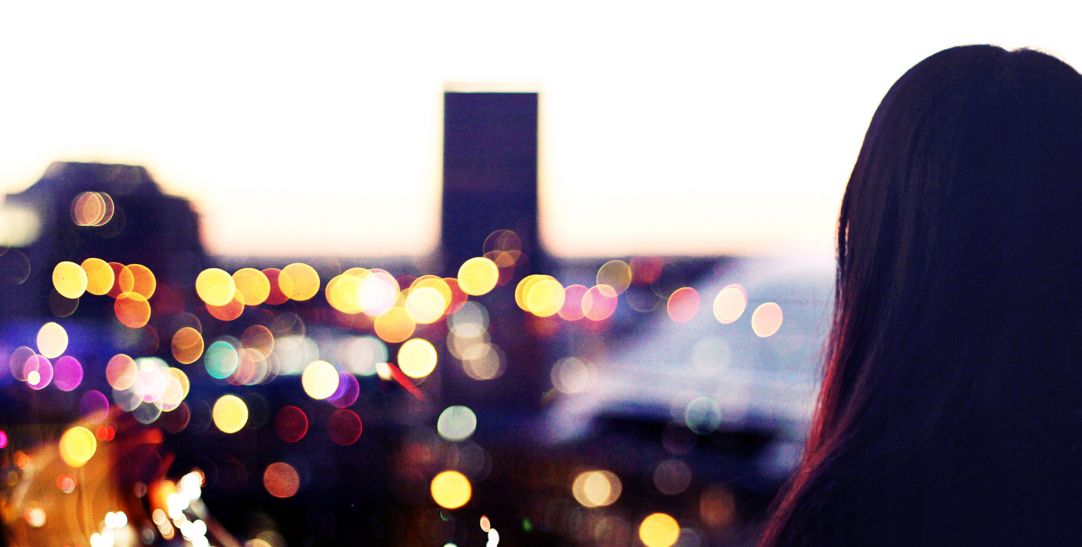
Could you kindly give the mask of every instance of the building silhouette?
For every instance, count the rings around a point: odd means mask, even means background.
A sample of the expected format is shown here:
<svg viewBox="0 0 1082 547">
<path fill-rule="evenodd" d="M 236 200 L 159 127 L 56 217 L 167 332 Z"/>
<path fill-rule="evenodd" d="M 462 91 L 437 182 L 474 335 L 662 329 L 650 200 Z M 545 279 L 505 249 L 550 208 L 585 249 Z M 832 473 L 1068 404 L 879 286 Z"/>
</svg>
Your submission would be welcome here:
<svg viewBox="0 0 1082 547">
<path fill-rule="evenodd" d="M 206 265 L 207 257 L 201 241 L 198 216 L 187 199 L 165 194 L 143 166 L 94 163 L 55 162 L 49 166 L 42 178 L 23 191 L 5 196 L 4 207 L 21 209 L 35 216 L 40 230 L 27 244 L 9 249 L 0 258 L 5 275 L 0 284 L 0 298 L 3 302 L 2 317 L 50 316 L 50 298 L 55 307 L 59 295 L 52 290 L 51 273 L 56 263 L 65 260 L 80 262 L 90 256 L 125 264 L 138 263 L 148 267 L 156 274 L 158 285 L 167 291 L 192 284 L 196 276 Z"/>
<path fill-rule="evenodd" d="M 492 341 L 507 356 L 506 370 L 503 375 L 480 386 L 456 367 L 445 367 L 442 373 L 442 396 L 448 404 L 463 404 L 480 409 L 495 406 L 507 417 L 533 413 L 539 407 L 547 377 L 545 345 L 527 326 L 528 315 L 519 309 L 509 293 L 520 279 L 531 273 L 550 273 L 552 264 L 539 243 L 537 175 L 538 165 L 538 97 L 537 93 L 447 92 L 444 97 L 444 141 L 441 245 L 446 265 L 445 275 L 454 277 L 460 264 L 483 253 L 486 240 L 494 232 L 508 230 L 514 233 L 518 249 L 505 286 L 498 293 L 480 299 L 495 319 L 491 326 Z"/>
</svg>

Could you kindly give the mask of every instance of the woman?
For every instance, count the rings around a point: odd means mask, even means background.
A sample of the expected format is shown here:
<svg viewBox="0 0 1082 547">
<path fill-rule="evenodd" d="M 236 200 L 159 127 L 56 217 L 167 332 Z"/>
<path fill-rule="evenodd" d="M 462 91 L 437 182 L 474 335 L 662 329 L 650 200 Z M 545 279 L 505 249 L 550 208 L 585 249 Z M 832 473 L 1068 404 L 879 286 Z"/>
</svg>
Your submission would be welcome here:
<svg viewBox="0 0 1082 547">
<path fill-rule="evenodd" d="M 1082 76 L 1065 63 L 1040 52 L 969 45 L 941 51 L 913 67 L 890 89 L 873 118 L 843 198 L 839 222 L 836 307 L 820 401 L 801 465 L 779 502 L 761 545 L 1082 545 Z"/>
</svg>

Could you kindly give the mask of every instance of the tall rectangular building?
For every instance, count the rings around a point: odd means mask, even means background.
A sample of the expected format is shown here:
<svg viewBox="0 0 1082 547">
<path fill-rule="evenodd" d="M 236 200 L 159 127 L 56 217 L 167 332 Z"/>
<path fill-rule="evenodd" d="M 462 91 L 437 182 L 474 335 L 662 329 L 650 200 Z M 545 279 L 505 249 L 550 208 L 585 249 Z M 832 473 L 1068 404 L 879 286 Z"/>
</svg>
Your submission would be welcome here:
<svg viewBox="0 0 1082 547">
<path fill-rule="evenodd" d="M 442 396 L 445 402 L 499 409 L 507 414 L 530 414 L 539 407 L 542 394 L 549 388 L 544 347 L 527 326 L 529 319 L 515 304 L 514 287 L 525 274 L 545 272 L 548 262 L 538 242 L 538 193 L 537 189 L 538 97 L 537 93 L 447 92 L 445 98 L 442 223 L 442 243 L 447 275 L 455 275 L 462 262 L 492 250 L 494 241 L 485 249 L 486 238 L 500 230 L 514 231 L 510 245 L 518 244 L 520 252 L 512 270 L 503 272 L 501 283 L 492 293 L 475 299 L 488 309 L 490 319 L 489 332 L 502 360 L 500 376 L 490 380 L 473 379 L 459 366 L 444 367 Z"/>
</svg>

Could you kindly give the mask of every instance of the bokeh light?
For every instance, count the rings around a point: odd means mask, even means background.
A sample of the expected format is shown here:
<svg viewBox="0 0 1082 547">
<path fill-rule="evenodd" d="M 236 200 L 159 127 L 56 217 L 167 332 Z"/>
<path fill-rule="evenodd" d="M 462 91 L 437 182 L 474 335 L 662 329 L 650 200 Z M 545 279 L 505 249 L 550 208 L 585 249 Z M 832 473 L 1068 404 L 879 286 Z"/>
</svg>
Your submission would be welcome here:
<svg viewBox="0 0 1082 547">
<path fill-rule="evenodd" d="M 446 440 L 456 442 L 465 440 L 472 436 L 476 429 L 477 425 L 477 418 L 475 413 L 469 408 L 463 405 L 453 405 L 444 409 L 440 414 L 437 420 L 437 431 L 441 437 Z"/>
<path fill-rule="evenodd" d="M 438 505 L 446 509 L 457 509 L 467 504 L 472 497 L 472 487 L 467 477 L 458 471 L 448 470 L 437 474 L 430 483 L 430 492 L 433 499 Z"/>
<path fill-rule="evenodd" d="M 573 497 L 583 506 L 589 508 L 595 508 L 609 506 L 618 500 L 622 492 L 622 483 L 614 473 L 606 470 L 590 470 L 578 474 L 573 481 L 571 489 Z"/>
<path fill-rule="evenodd" d="M 9 369 L 12 376 L 19 381 L 26 381 L 26 366 L 29 360 L 37 356 L 36 352 L 31 348 L 24 346 L 20 346 L 11 352 L 9 359 Z"/>
<path fill-rule="evenodd" d="M 346 343 L 340 346 L 340 359 L 349 372 L 356 375 L 369 376 L 374 374 L 377 363 L 387 362 L 389 353 L 386 344 L 378 338 L 370 335 L 364 335 L 349 339 Z"/>
<path fill-rule="evenodd" d="M 74 357 L 66 355 L 57 359 L 53 366 L 54 373 L 53 384 L 56 388 L 62 391 L 67 392 L 73 391 L 82 383 L 84 375 L 82 364 Z"/>
<path fill-rule="evenodd" d="M 298 262 L 289 264 L 281 270 L 279 278 L 279 285 L 283 292 L 292 300 L 300 302 L 310 300 L 320 291 L 320 277 L 314 268 L 307 264 Z M 288 283 L 281 282 L 283 277 L 289 279 Z"/>
<path fill-rule="evenodd" d="M 549 317 L 559 312 L 565 301 L 564 287 L 552 276 L 536 274 L 525 277 L 521 280 L 516 288 L 516 302 L 521 309 L 539 317 Z"/>
<path fill-rule="evenodd" d="M 53 316 L 57 318 L 64 318 L 72 316 L 78 308 L 80 303 L 80 299 L 68 299 L 53 290 L 48 297 L 48 307 Z"/>
<path fill-rule="evenodd" d="M 109 459 L 128 449 L 132 424 L 152 442 L 181 443 L 209 434 L 215 445 L 196 458 L 202 486 L 239 492 L 259 484 L 259 467 L 267 497 L 315 503 L 357 468 L 387 470 L 398 501 L 423 504 L 425 485 L 436 505 L 427 508 L 440 542 L 463 539 L 461 525 L 479 517 L 492 545 L 495 529 L 532 531 L 534 518 L 548 534 L 591 542 L 634 543 L 636 532 L 646 545 L 703 544 L 714 539 L 717 523 L 744 517 L 730 497 L 704 493 L 714 475 L 701 472 L 699 456 L 720 438 L 714 431 L 741 425 L 756 394 L 741 382 L 761 350 L 780 358 L 793 356 L 804 335 L 785 336 L 748 353 L 743 330 L 713 329 L 701 321 L 680 331 L 670 324 L 697 321 L 706 295 L 692 287 L 714 286 L 724 271 L 698 260 L 638 258 L 558 263 L 524 255 L 517 234 L 503 229 L 486 239 L 483 254 L 461 262 L 454 278 L 425 274 L 448 265 L 440 261 L 382 258 L 375 262 L 395 270 L 351 266 L 340 259 L 321 258 L 317 267 L 297 261 L 282 268 L 216 267 L 213 255 L 185 254 L 185 265 L 110 243 L 101 255 L 160 264 L 161 287 L 149 267 L 88 258 L 79 263 L 54 261 L 52 292 L 45 280 L 41 310 L 69 328 L 42 319 L 17 328 L 0 349 L 18 383 L 8 381 L 21 397 L 69 403 L 78 400 L 98 444 L 116 441 Z M 533 404 L 569 423 L 608 409 L 630 384 L 653 382 L 658 363 L 682 365 L 685 385 L 664 404 L 650 403 L 648 411 L 668 423 L 658 445 L 634 462 L 594 451 L 562 457 L 540 479 L 556 512 L 501 524 L 477 511 L 464 516 L 448 513 L 472 503 L 499 504 L 499 493 L 473 496 L 475 486 L 505 491 L 509 454 L 498 437 L 515 431 L 500 405 Z M 782 325 L 781 307 L 770 301 L 752 311 L 744 287 L 731 283 L 716 293 L 711 310 L 718 323 L 731 324 L 748 317 L 756 336 L 771 337 Z M 184 493 L 176 482 L 138 484 L 162 518 L 133 533 L 150 535 L 172 526 L 170 540 L 189 541 L 194 511 L 184 511 L 188 533 L 175 521 Z M 285 532 L 268 519 L 249 531 L 252 545 L 282 546 Z M 49 473 L 47 484 L 68 492 L 87 486 L 69 470 Z M 82 237 L 115 238 L 137 209 L 123 209 L 109 231 L 80 230 Z M 338 526 L 336 510 L 323 507 L 303 519 L 314 527 Z M 99 329 L 89 315 L 111 307 L 124 329 L 110 323 Z M 740 384 L 715 391 L 701 380 L 735 375 Z M 91 226 L 101 203 L 89 196 L 81 216 Z M 146 457 L 148 469 L 166 463 L 162 452 Z M 681 530 L 676 520 L 658 510 L 693 519 Z M 35 463 L 11 455 L 14 466 L 25 470 Z M 372 461 L 371 453 L 389 449 L 389 461 Z M 517 390 L 526 378 L 536 382 L 528 395 Z M 540 273 L 545 265 L 556 266 L 561 278 Z M 680 344 L 668 344 L 660 338 L 679 332 Z M 347 468 L 334 460 L 357 457 Z M 34 345 L 26 340 L 40 324 Z M 116 300 L 81 298 L 84 293 Z"/>
<path fill-rule="evenodd" d="M 204 341 L 200 332 L 194 328 L 185 326 L 180 329 L 174 334 L 171 344 L 171 350 L 172 354 L 178 363 L 185 364 L 190 364 L 196 361 L 202 356 L 204 348 Z"/>
<path fill-rule="evenodd" d="M 32 505 L 26 508 L 23 514 L 24 519 L 31 528 L 41 528 L 47 523 L 47 514 L 43 507 Z"/>
<path fill-rule="evenodd" d="M 682 493 L 690 486 L 692 479 L 692 472 L 689 466 L 682 461 L 673 459 L 663 461 L 656 466 L 653 476 L 653 482 L 658 491 L 665 495 L 674 496 Z"/>
<path fill-rule="evenodd" d="M 444 298 L 434 287 L 417 287 L 409 290 L 405 301 L 405 309 L 417 324 L 430 324 L 439 320 L 449 305 L 449 300 Z"/>
<path fill-rule="evenodd" d="M 115 215 L 115 203 L 110 195 L 106 192 L 86 191 L 76 195 L 71 204 L 71 218 L 75 225 L 82 227 L 101 227 L 109 223 Z"/>
<path fill-rule="evenodd" d="M 0 283 L 12 285 L 21 285 L 29 278 L 31 271 L 31 265 L 29 259 L 26 254 L 19 250 L 10 248 L 0 247 Z"/>
<path fill-rule="evenodd" d="M 212 418 L 215 425 L 220 431 L 228 434 L 232 434 L 242 430 L 248 421 L 249 415 L 249 410 L 247 405 L 244 400 L 234 395 L 227 394 L 218 398 L 213 407 L 212 412 Z"/>
<path fill-rule="evenodd" d="M 59 450 L 62 460 L 69 466 L 75 468 L 81 468 L 92 459 L 97 450 L 97 441 L 93 433 L 84 426 L 74 426 L 64 432 L 59 441 Z"/>
<path fill-rule="evenodd" d="M 582 313 L 585 318 L 596 322 L 605 320 L 612 316 L 617 308 L 618 296 L 612 288 L 607 285 L 597 285 L 587 290 L 582 297 L 581 303 Z"/>
<path fill-rule="evenodd" d="M 363 309 L 360 300 L 361 285 L 364 277 L 370 275 L 366 270 L 358 269 L 351 270 L 334 277 L 327 283 L 325 291 L 327 302 L 334 308 L 340 312 L 353 315 L 361 313 Z"/>
<path fill-rule="evenodd" d="M 708 397 L 697 397 L 689 402 L 686 406 L 684 414 L 685 424 L 688 428 L 694 432 L 702 435 L 707 434 L 717 429 L 721 422 L 721 409 L 718 402 Z"/>
<path fill-rule="evenodd" d="M 39 353 L 48 358 L 55 358 L 60 356 L 68 348 L 69 338 L 67 331 L 60 324 L 53 322 L 47 322 L 39 328 L 36 339 L 36 343 Z"/>
<path fill-rule="evenodd" d="M 480 303 L 471 301 L 464 303 L 462 307 L 455 313 L 448 318 L 448 328 L 453 336 L 471 339 L 481 337 L 485 334 L 488 328 L 490 319 L 487 309 Z"/>
<path fill-rule="evenodd" d="M 52 273 L 52 281 L 54 289 L 61 295 L 70 299 L 76 299 L 82 296 L 86 291 L 88 283 L 87 274 L 80 265 L 69 261 L 63 261 L 56 264 Z"/>
<path fill-rule="evenodd" d="M 436 349 L 429 341 L 419 338 L 414 338 L 406 341 L 400 348 L 397 355 L 399 367 L 405 375 L 417 379 L 426 377 L 435 370 L 438 358 Z"/>
<path fill-rule="evenodd" d="M 596 275 L 596 285 L 608 285 L 618 295 L 626 291 L 630 285 L 632 280 L 632 271 L 630 266 L 625 262 L 621 260 L 610 260 L 601 266 Z"/>
<path fill-rule="evenodd" d="M 372 317 L 381 316 L 395 305 L 400 292 L 400 287 L 396 279 L 387 272 L 380 269 L 370 269 L 368 275 L 363 276 L 359 295 L 360 303 L 364 313 Z"/>
<path fill-rule="evenodd" d="M 106 295 L 113 287 L 115 280 L 115 274 L 113 268 L 105 261 L 99 258 L 87 258 L 81 263 L 81 267 L 87 275 L 87 283 L 86 292 L 99 296 Z"/>
<path fill-rule="evenodd" d="M 126 290 L 122 287 L 121 279 L 124 278 L 126 280 L 123 285 L 128 287 L 128 291 L 134 284 L 131 272 L 127 270 L 125 266 L 118 262 L 109 261 L 108 264 L 113 271 L 114 277 L 113 285 L 106 294 L 111 298 L 115 298 Z"/>
<path fill-rule="evenodd" d="M 748 302 L 747 293 L 741 285 L 735 284 L 731 284 L 722 288 L 716 297 L 713 303 L 713 313 L 718 322 L 725 324 L 731 324 L 738 320 L 745 310 Z"/>
<path fill-rule="evenodd" d="M 240 341 L 243 346 L 257 351 L 264 357 L 270 357 L 275 347 L 275 337 L 272 331 L 264 325 L 258 324 L 253 324 L 246 328 L 242 334 Z"/>
<path fill-rule="evenodd" d="M 237 369 L 239 365 L 240 357 L 235 345 L 225 340 L 217 340 L 207 347 L 204 356 L 204 365 L 207 372 L 211 377 L 218 379 L 225 379 L 232 375 Z"/>
<path fill-rule="evenodd" d="M 288 498 L 294 496 L 300 488 L 300 477 L 296 469 L 290 464 L 283 462 L 276 462 L 267 466 L 263 475 L 263 484 L 269 494 L 277 498 Z"/>
<path fill-rule="evenodd" d="M 396 306 L 388 309 L 383 313 L 375 318 L 374 327 L 375 332 L 379 338 L 388 343 L 400 343 L 412 336 L 416 329 L 416 322 L 404 308 Z"/>
<path fill-rule="evenodd" d="M 141 264 L 129 264 L 123 269 L 130 274 L 131 283 L 130 287 L 126 286 L 128 276 L 121 276 L 125 283 L 122 288 L 125 292 L 129 291 L 137 293 L 149 300 L 155 293 L 157 288 L 157 284 L 156 277 L 149 268 Z"/>
<path fill-rule="evenodd" d="M 268 268 L 261 270 L 268 280 L 269 286 L 269 292 L 265 303 L 272 305 L 281 305 L 289 300 L 288 294 L 293 293 L 293 287 L 292 280 L 287 276 L 281 276 L 281 270 L 277 268 Z"/>
<path fill-rule="evenodd" d="M 284 441 L 290 443 L 294 443 L 299 441 L 305 437 L 308 431 L 309 425 L 307 416 L 303 410 L 296 406 L 288 405 L 281 408 L 275 416 L 274 423 L 275 433 Z"/>
<path fill-rule="evenodd" d="M 105 370 L 107 381 L 112 388 L 119 391 L 129 390 L 135 383 L 138 373 L 138 368 L 134 360 L 129 356 L 125 354 L 116 354 L 108 362 Z"/>
<path fill-rule="evenodd" d="M 654 513 L 647 516 L 640 524 L 638 534 L 641 541 L 648 547 L 670 547 L 676 543 L 680 535 L 680 527 L 677 521 L 670 515 L 663 513 Z"/>
<path fill-rule="evenodd" d="M 267 361 L 266 356 L 260 351 L 256 349 L 248 347 L 241 347 L 238 351 L 238 366 L 233 375 L 228 378 L 229 382 L 235 385 L 254 385 L 262 383 L 267 380 L 271 372 L 270 366 Z"/>
<path fill-rule="evenodd" d="M 54 369 L 50 360 L 44 356 L 38 355 L 34 355 L 25 362 L 23 373 L 28 386 L 32 389 L 39 390 L 46 388 L 52 382 L 54 375 Z"/>
<path fill-rule="evenodd" d="M 357 442 L 362 435 L 363 427 L 362 421 L 357 413 L 348 409 L 337 409 L 331 415 L 328 420 L 327 427 L 328 436 L 333 443 L 342 446 L 348 446 Z"/>
<path fill-rule="evenodd" d="M 225 306 L 234 300 L 237 288 L 234 279 L 224 270 L 217 268 L 209 268 L 202 271 L 196 278 L 195 286 L 197 294 L 201 300 L 209 306 Z"/>
<path fill-rule="evenodd" d="M 451 293 L 451 301 L 445 314 L 448 315 L 455 313 L 460 310 L 463 305 L 468 301 L 469 297 L 461 288 L 460 283 L 457 279 L 450 277 L 442 278 L 449 288 Z"/>
<path fill-rule="evenodd" d="M 111 359 L 106 369 L 106 375 L 110 385 L 114 387 L 113 396 L 116 405 L 127 412 L 132 412 L 135 419 L 141 423 L 148 424 L 158 419 L 162 412 L 170 412 L 179 407 L 189 391 L 190 383 L 185 373 L 169 366 L 165 361 L 157 357 L 141 357 L 133 360 L 126 355 L 118 354 Z"/>
<path fill-rule="evenodd" d="M 114 309 L 115 315 L 119 322 L 127 327 L 135 329 L 143 327 L 149 322 L 151 315 L 151 307 L 146 297 L 137 292 L 129 291 L 120 294 L 114 303 Z"/>
<path fill-rule="evenodd" d="M 191 385 L 190 380 L 185 372 L 178 368 L 167 367 L 164 371 L 172 377 L 166 377 L 165 387 L 160 398 L 162 411 L 170 412 L 178 408 L 182 403 L 189 393 Z"/>
<path fill-rule="evenodd" d="M 79 406 L 79 412 L 84 418 L 95 422 L 99 422 L 107 416 L 109 408 L 109 400 L 102 392 L 95 390 L 88 390 L 80 397 Z"/>
<path fill-rule="evenodd" d="M 220 321 L 229 322 L 237 319 L 243 314 L 245 307 L 239 294 L 235 293 L 232 301 L 222 306 L 217 306 L 206 304 L 206 308 L 209 314 Z"/>
<path fill-rule="evenodd" d="M 701 303 L 701 299 L 698 293 L 694 288 L 688 287 L 683 287 L 674 291 L 669 297 L 667 303 L 666 310 L 671 320 L 677 323 L 687 323 L 696 317 L 699 311 Z"/>
<path fill-rule="evenodd" d="M 358 400 L 360 393 L 360 386 L 356 377 L 351 373 L 347 371 L 343 371 L 339 373 L 340 378 L 339 385 L 335 392 L 328 400 L 333 406 L 340 408 L 345 408 L 350 406 Z"/>
<path fill-rule="evenodd" d="M 119 293 L 129 292 L 134 291 L 135 283 L 135 275 L 132 270 L 128 265 L 119 265 L 119 269 L 115 269 L 115 278 L 116 282 L 115 286 L 119 288 Z"/>
<path fill-rule="evenodd" d="M 774 335 L 781 327 L 783 320 L 783 312 L 781 307 L 775 302 L 767 302 L 757 307 L 752 313 L 751 322 L 753 331 L 758 337 L 765 338 Z"/>
<path fill-rule="evenodd" d="M 725 488 L 715 485 L 711 485 L 704 490 L 700 497 L 699 508 L 700 517 L 707 526 L 722 528 L 729 526 L 736 517 L 736 502 L 732 493 Z"/>
<path fill-rule="evenodd" d="M 577 357 L 566 357 L 556 362 L 550 373 L 550 378 L 555 388 L 564 394 L 573 394 L 585 392 L 592 387 L 596 379 L 596 371 L 594 365 L 587 360 Z"/>
<path fill-rule="evenodd" d="M 317 360 L 310 363 L 305 367 L 302 376 L 302 387 L 306 394 L 313 399 L 318 400 L 323 400 L 328 398 L 335 393 L 338 387 L 340 380 L 339 374 L 336 368 L 329 362 Z"/>
<path fill-rule="evenodd" d="M 583 312 L 582 301 L 588 289 L 586 286 L 579 284 L 574 284 L 565 288 L 565 298 L 564 303 L 558 313 L 561 318 L 568 321 L 577 321 L 581 319 L 585 316 Z"/>
<path fill-rule="evenodd" d="M 256 306 L 266 302 L 271 292 L 271 284 L 264 272 L 253 268 L 241 268 L 232 274 L 236 293 L 235 297 L 241 301 L 245 306 Z"/>
<path fill-rule="evenodd" d="M 461 357 L 464 373 L 474 380 L 486 381 L 496 379 L 503 374 L 506 359 L 502 351 L 497 345 L 489 343 L 476 343 L 467 347 Z"/>
<path fill-rule="evenodd" d="M 487 257 L 475 257 L 466 261 L 460 266 L 457 276 L 460 288 L 468 295 L 479 296 L 486 294 L 494 288 L 499 280 L 499 269 L 496 263 Z"/>
</svg>

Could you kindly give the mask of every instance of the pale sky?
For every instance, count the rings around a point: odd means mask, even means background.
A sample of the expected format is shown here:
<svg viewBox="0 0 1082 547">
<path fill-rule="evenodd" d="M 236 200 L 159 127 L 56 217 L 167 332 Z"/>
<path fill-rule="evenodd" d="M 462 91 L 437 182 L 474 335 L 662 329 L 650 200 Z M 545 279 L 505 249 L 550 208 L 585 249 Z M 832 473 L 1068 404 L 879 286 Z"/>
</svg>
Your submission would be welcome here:
<svg viewBox="0 0 1082 547">
<path fill-rule="evenodd" d="M 438 244 L 442 92 L 449 84 L 540 91 L 542 239 L 551 251 L 564 256 L 617 256 L 629 254 L 830 254 L 839 199 L 873 110 L 894 80 L 925 56 L 952 45 L 982 43 L 1042 49 L 1082 68 L 1079 14 L 1050 2 L 909 2 L 892 8 L 870 3 L 665 2 L 448 2 L 137 2 L 19 2 L 0 5 L 0 192 L 20 191 L 38 178 L 54 159 L 145 164 L 168 191 L 191 198 L 204 218 L 208 248 L 219 255 L 425 255 Z"/>
</svg>

